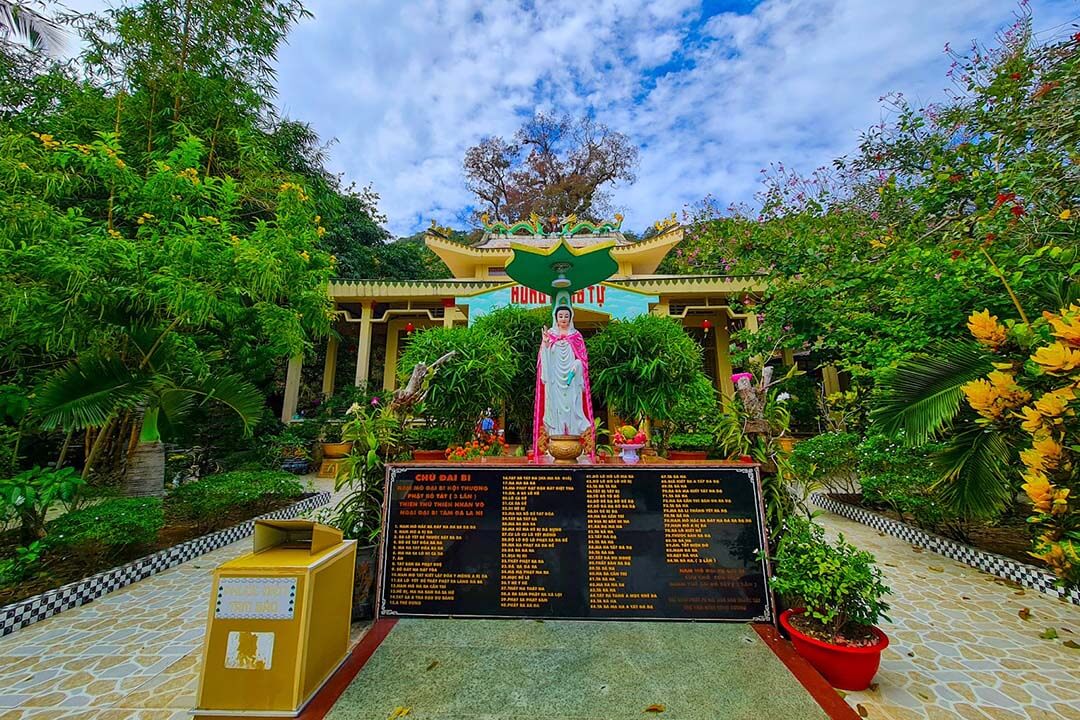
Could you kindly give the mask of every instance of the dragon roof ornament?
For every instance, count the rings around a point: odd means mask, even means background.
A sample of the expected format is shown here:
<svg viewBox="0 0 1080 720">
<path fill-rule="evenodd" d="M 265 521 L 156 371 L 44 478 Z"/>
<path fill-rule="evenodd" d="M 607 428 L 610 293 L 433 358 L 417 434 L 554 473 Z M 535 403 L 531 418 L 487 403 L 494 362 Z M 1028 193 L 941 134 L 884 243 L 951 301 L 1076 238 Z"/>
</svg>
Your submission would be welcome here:
<svg viewBox="0 0 1080 720">
<path fill-rule="evenodd" d="M 596 235 L 620 231 L 623 218 L 623 214 L 616 214 L 613 221 L 604 221 L 597 223 L 579 219 L 574 213 L 561 218 L 553 215 L 547 218 L 542 218 L 535 213 L 531 214 L 528 220 L 523 220 L 510 224 L 500 221 L 490 222 L 490 216 L 485 212 L 481 217 L 485 231 L 493 235 L 511 235 L 527 234 L 537 236 L 556 235 L 564 237 L 570 237 L 586 233 Z"/>
</svg>

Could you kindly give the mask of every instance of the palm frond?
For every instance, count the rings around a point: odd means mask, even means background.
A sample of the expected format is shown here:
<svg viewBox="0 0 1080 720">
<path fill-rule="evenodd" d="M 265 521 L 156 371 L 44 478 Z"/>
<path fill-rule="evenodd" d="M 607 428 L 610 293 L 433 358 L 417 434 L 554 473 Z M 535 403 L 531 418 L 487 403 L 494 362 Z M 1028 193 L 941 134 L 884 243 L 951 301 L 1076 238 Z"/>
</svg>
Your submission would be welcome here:
<svg viewBox="0 0 1080 720">
<path fill-rule="evenodd" d="M 58 429 L 75 430 L 101 426 L 120 409 L 132 406 L 149 391 L 151 378 L 130 369 L 117 356 L 74 361 L 57 372 L 37 391 L 33 406 L 34 413 L 39 417 L 42 430 Z"/>
<path fill-rule="evenodd" d="M 65 48 L 68 35 L 64 28 L 52 20 L 29 8 L 23 3 L 18 3 L 11 0 L 0 0 L 0 40 L 6 35 L 26 41 L 32 48 L 39 49 L 52 56 L 59 56 Z"/>
<path fill-rule="evenodd" d="M 160 434 L 165 437 L 175 436 L 178 432 L 183 419 L 187 416 L 195 405 L 195 397 L 190 391 L 169 386 L 160 391 L 158 399 L 159 414 L 158 421 L 158 426 Z"/>
<path fill-rule="evenodd" d="M 971 421 L 954 428 L 946 448 L 933 457 L 933 463 L 941 472 L 941 478 L 933 487 L 943 502 L 964 517 L 970 519 L 983 519 L 993 517 L 1004 509 L 1012 493 L 1010 454 L 1009 446 L 1002 435 L 993 428 L 985 428 Z"/>
<path fill-rule="evenodd" d="M 962 342 L 941 342 L 926 353 L 904 360 L 880 381 L 874 395 L 870 417 L 885 434 L 898 438 L 902 432 L 905 445 L 916 446 L 925 443 L 954 419 L 960 407 L 963 385 L 992 371 L 992 357 L 976 345 Z"/>
<path fill-rule="evenodd" d="M 260 391 L 252 384 L 238 376 L 230 374 L 218 374 L 202 379 L 191 378 L 173 388 L 174 391 L 202 397 L 201 405 L 214 400 L 230 408 L 238 415 L 243 424 L 245 434 L 249 436 L 261 416 L 265 401 Z"/>
</svg>

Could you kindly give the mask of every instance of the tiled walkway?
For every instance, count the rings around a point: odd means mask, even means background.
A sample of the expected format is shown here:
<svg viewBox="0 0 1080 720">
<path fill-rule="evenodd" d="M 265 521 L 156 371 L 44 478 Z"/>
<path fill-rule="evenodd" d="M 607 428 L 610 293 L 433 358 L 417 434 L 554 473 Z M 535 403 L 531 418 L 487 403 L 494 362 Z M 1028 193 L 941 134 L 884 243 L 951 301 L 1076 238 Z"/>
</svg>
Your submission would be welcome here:
<svg viewBox="0 0 1080 720">
<path fill-rule="evenodd" d="M 874 553 L 893 592 L 889 599 L 893 623 L 882 626 L 891 639 L 871 691 L 846 694 L 847 702 L 869 720 L 900 720 L 965 718 L 975 720 L 1080 720 L 1080 650 L 1063 645 L 1067 640 L 1080 644 L 1080 608 L 979 571 L 828 512 L 817 519 L 833 534 L 840 531 L 855 545 Z M 1039 638 L 1051 627 L 1058 636 L 1055 640 Z"/>
<path fill-rule="evenodd" d="M 0 720 L 52 720 L 62 718 L 94 720 L 149 719 L 187 720 L 195 704 L 202 647 L 213 570 L 221 563 L 251 551 L 251 536 L 117 591 L 91 603 L 65 612 L 0 638 Z M 316 481 L 319 490 L 332 489 L 332 482 Z"/>
<path fill-rule="evenodd" d="M 892 588 L 893 624 L 884 626 L 891 639 L 873 690 L 846 694 L 850 705 L 870 720 L 892 720 L 966 718 L 978 720 L 1080 720 L 1080 650 L 1065 647 L 1066 640 L 1080 643 L 1080 609 L 980 572 L 838 516 L 826 514 L 819 518 L 831 532 L 842 531 L 856 545 L 874 552 Z M 0 639 L 0 720 L 79 718 L 95 719 L 186 718 L 194 704 L 211 573 L 215 566 L 250 549 L 249 538 Z M 1059 635 L 1056 639 L 1039 639 L 1050 627 Z"/>
<path fill-rule="evenodd" d="M 191 717 L 188 711 L 194 706 L 202 641 L 205 628 L 212 570 L 220 563 L 249 551 L 251 539 L 247 538 L 84 605 L 35 624 L 0 639 L 0 720 L 72 718 L 118 719 L 127 718 L 178 720 Z"/>
</svg>

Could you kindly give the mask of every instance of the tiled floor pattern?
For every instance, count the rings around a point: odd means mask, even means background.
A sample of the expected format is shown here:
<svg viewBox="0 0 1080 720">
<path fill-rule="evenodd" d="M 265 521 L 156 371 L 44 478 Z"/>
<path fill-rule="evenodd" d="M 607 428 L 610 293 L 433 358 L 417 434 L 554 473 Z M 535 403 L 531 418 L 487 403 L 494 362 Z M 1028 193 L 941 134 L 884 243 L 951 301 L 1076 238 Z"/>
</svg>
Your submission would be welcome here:
<svg viewBox="0 0 1080 720">
<path fill-rule="evenodd" d="M 1080 644 L 1080 608 L 1024 589 L 928 551 L 919 552 L 902 541 L 836 515 L 824 514 L 819 519 L 833 532 L 842 531 L 853 543 L 876 554 L 892 589 L 892 623 L 883 625 L 891 638 L 873 689 L 845 695 L 850 705 L 870 720 L 904 720 L 962 718 L 973 720 L 1080 720 L 1080 651 L 1063 645 L 1069 639 Z M 0 639 L 0 720 L 113 719 L 187 719 L 194 703 L 212 568 L 249 550 L 249 538 Z M 1056 639 L 1039 639 L 1049 627 L 1059 635 Z"/>
<path fill-rule="evenodd" d="M 251 536 L 242 540 L 73 609 L 0 638 L 0 720 L 54 720 L 71 718 L 81 720 L 187 720 L 195 703 L 213 568 L 251 550 Z M 317 480 L 318 490 L 332 489 L 332 482 Z M 365 628 L 355 627 L 353 641 L 358 640 Z"/>
<path fill-rule="evenodd" d="M 206 620 L 212 570 L 219 564 L 250 550 L 248 538 L 84 605 L 30 626 L 0 640 L 0 720 L 72 718 L 167 718 L 177 720 L 190 717 L 188 710 L 194 706 L 198 678 L 197 669 Z"/>
<path fill-rule="evenodd" d="M 1080 644 L 1080 608 L 993 576 L 833 514 L 825 513 L 817 519 L 833 534 L 841 531 L 849 541 L 875 555 L 893 592 L 889 598 L 891 623 L 881 625 L 891 639 L 871 690 L 846 694 L 847 702 L 869 720 L 941 720 L 960 718 L 975 720 L 1080 720 L 1080 650 L 1063 645 L 1067 640 Z M 1055 640 L 1039 638 L 1051 627 L 1058 636 Z"/>
</svg>

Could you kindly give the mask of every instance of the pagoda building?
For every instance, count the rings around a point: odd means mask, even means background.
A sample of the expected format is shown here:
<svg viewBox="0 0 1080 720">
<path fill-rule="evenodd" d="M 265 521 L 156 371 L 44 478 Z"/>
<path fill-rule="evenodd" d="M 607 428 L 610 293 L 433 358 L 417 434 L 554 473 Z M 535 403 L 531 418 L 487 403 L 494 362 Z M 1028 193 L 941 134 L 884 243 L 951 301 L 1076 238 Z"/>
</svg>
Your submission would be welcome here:
<svg viewBox="0 0 1080 720">
<path fill-rule="evenodd" d="M 466 325 L 497 308 L 510 305 L 528 308 L 548 306 L 550 297 L 512 282 L 504 269 L 513 257 L 512 244 L 548 249 L 563 241 L 575 249 L 608 243 L 619 270 L 608 280 L 575 293 L 575 326 L 587 337 L 614 319 L 628 319 L 645 313 L 673 317 L 704 349 L 705 369 L 726 398 L 733 396 L 729 342 L 731 331 L 744 327 L 757 330 L 757 314 L 747 314 L 735 300 L 760 296 L 766 285 L 762 276 L 656 274 L 661 262 L 683 239 L 684 229 L 673 221 L 656 224 L 656 234 L 635 243 L 621 233 L 621 215 L 615 221 L 596 224 L 571 218 L 553 231 L 537 218 L 511 225 L 501 223 L 487 224 L 480 242 L 470 246 L 452 239 L 433 228 L 425 233 L 425 243 L 445 264 L 453 277 L 437 280 L 332 280 L 328 291 L 336 312 L 335 333 L 328 341 L 320 391 L 327 397 L 345 380 L 338 373 L 350 373 L 349 380 L 359 387 L 373 381 L 387 390 L 396 389 L 398 353 L 409 334 L 427 327 Z M 290 359 L 281 419 L 287 422 L 295 418 L 303 375 L 300 356 Z"/>
</svg>

